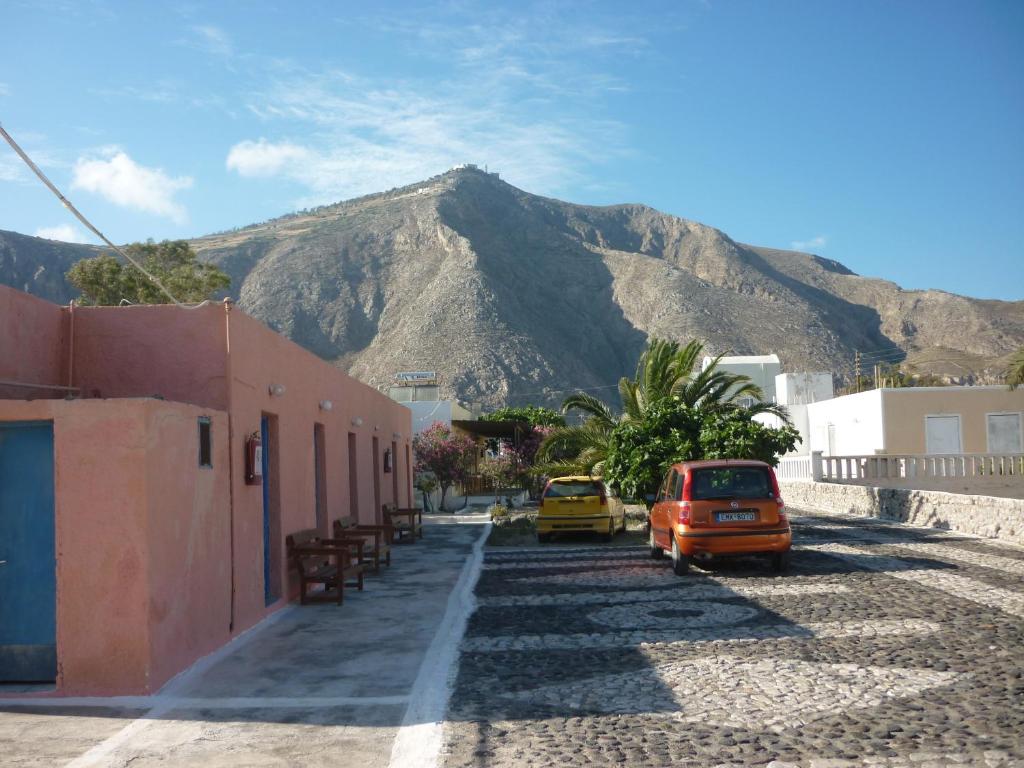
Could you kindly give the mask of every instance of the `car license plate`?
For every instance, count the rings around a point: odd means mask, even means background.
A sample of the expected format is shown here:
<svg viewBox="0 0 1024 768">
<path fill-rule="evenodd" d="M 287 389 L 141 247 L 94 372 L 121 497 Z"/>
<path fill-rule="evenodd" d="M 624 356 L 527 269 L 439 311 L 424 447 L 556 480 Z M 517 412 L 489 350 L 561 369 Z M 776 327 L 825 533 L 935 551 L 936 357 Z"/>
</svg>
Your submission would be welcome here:
<svg viewBox="0 0 1024 768">
<path fill-rule="evenodd" d="M 757 518 L 753 511 L 745 511 L 743 512 L 720 512 L 716 513 L 716 522 L 728 522 L 753 521 Z"/>
</svg>

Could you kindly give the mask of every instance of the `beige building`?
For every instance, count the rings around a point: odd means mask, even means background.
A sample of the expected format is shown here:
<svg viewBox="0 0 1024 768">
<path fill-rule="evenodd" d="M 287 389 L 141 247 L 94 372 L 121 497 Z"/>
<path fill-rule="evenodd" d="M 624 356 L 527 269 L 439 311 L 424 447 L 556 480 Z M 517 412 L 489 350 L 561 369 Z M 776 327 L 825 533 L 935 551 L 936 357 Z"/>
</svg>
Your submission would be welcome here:
<svg viewBox="0 0 1024 768">
<path fill-rule="evenodd" d="M 806 407 L 810 442 L 806 450 L 821 451 L 824 456 L 895 454 L 1024 453 L 1024 388 L 1012 392 L 1005 386 L 973 386 L 969 387 L 922 387 L 872 390 L 813 403 Z"/>
</svg>

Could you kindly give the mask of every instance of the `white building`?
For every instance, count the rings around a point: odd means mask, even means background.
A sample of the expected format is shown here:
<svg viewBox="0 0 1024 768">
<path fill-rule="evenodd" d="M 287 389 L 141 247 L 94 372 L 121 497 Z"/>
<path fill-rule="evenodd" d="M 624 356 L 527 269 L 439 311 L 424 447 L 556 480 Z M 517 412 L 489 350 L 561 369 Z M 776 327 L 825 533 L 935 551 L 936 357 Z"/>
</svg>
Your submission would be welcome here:
<svg viewBox="0 0 1024 768">
<path fill-rule="evenodd" d="M 776 402 L 776 378 L 781 372 L 781 362 L 776 354 L 769 355 L 741 356 L 729 356 L 721 358 L 718 364 L 719 369 L 732 373 L 746 375 L 764 392 L 764 398 L 766 402 Z M 702 366 L 702 370 L 707 369 L 714 358 L 705 356 Z"/>
<path fill-rule="evenodd" d="M 1007 386 L 950 386 L 943 387 L 882 388 L 812 403 L 806 406 L 810 441 L 800 452 L 820 451 L 826 456 L 840 456 L 886 454 L 950 454 L 971 453 L 1018 454 L 1024 452 L 1024 388 L 1011 392 Z"/>
<path fill-rule="evenodd" d="M 774 386 L 777 404 L 786 406 L 790 414 L 793 425 L 800 433 L 801 440 L 790 455 L 804 455 L 810 452 L 811 436 L 808 408 L 810 404 L 829 400 L 834 397 L 833 376 L 826 372 L 796 373 L 780 374 L 775 377 Z M 781 419 L 767 415 L 757 419 L 773 426 L 781 426 Z"/>
<path fill-rule="evenodd" d="M 421 433 L 438 421 L 450 428 L 453 421 L 474 419 L 475 415 L 469 408 L 456 401 L 439 399 L 439 389 L 436 371 L 411 371 L 396 374 L 395 380 L 388 393 L 392 400 L 403 404 L 412 411 L 412 421 L 413 435 Z"/>
</svg>

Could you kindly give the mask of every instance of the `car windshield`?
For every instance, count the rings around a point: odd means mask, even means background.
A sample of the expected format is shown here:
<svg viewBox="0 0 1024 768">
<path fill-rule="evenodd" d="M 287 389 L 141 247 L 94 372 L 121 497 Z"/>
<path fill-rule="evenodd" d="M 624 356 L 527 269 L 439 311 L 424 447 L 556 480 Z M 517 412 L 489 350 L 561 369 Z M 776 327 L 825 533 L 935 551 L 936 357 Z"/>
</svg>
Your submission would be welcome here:
<svg viewBox="0 0 1024 768">
<path fill-rule="evenodd" d="M 767 470 L 759 467 L 739 467 L 733 468 L 699 469 L 694 471 L 692 481 L 692 499 L 699 500 L 734 498 L 749 499 L 764 499 L 773 497 L 771 480 Z"/>
<path fill-rule="evenodd" d="M 601 494 L 601 488 L 598 483 L 585 481 L 559 481 L 557 482 L 552 482 L 544 493 L 544 498 L 550 498 L 580 496 L 597 496 Z"/>
</svg>

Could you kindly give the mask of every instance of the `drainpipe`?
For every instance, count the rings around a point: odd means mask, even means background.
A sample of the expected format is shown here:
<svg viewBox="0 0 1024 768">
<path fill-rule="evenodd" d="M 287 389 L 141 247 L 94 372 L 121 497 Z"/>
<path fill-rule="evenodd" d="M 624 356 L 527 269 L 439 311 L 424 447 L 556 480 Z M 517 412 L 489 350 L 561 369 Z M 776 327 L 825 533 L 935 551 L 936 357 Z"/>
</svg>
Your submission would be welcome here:
<svg viewBox="0 0 1024 768">
<path fill-rule="evenodd" d="M 229 449 L 229 494 L 230 594 L 229 635 L 233 633 L 235 613 L 236 580 L 235 574 L 234 487 L 234 438 L 232 404 L 232 396 L 233 378 L 231 362 L 230 323 L 230 314 L 233 304 L 231 298 L 225 298 L 223 302 L 225 313 L 225 387 L 229 437 L 228 441 Z"/>
<path fill-rule="evenodd" d="M 74 343 L 74 316 L 75 300 L 71 299 L 69 303 L 69 343 L 68 364 L 67 385 L 70 389 L 73 385 Z"/>
</svg>

